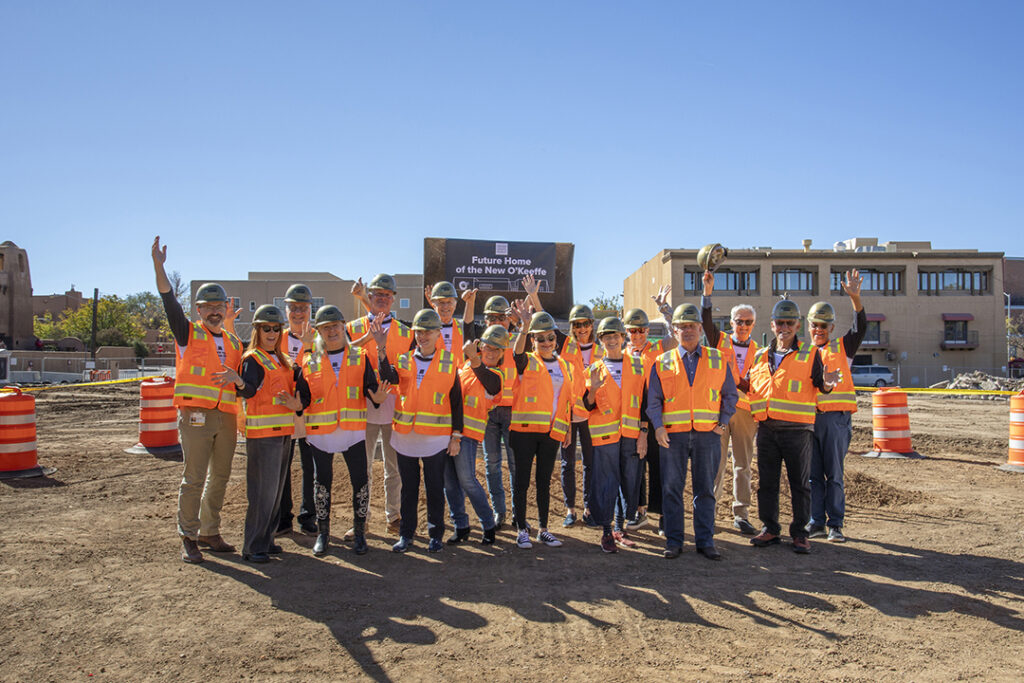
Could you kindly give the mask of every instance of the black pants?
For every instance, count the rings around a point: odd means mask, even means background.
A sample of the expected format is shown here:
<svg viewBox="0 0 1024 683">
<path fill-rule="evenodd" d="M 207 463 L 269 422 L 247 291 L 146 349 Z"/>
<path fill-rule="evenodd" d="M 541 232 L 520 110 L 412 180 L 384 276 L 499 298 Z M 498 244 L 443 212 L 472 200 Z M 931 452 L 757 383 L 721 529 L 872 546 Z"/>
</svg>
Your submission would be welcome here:
<svg viewBox="0 0 1024 683">
<path fill-rule="evenodd" d="M 445 506 L 444 489 L 444 476 L 448 451 L 444 450 L 428 457 L 412 457 L 397 453 L 397 460 L 401 483 L 400 513 L 401 515 L 400 536 L 410 539 L 414 538 L 418 522 L 418 508 L 420 484 L 420 464 L 422 463 L 424 485 L 426 494 L 428 534 L 430 538 L 442 540 L 444 532 L 444 510 Z"/>
<path fill-rule="evenodd" d="M 651 427 L 646 436 L 648 444 L 647 454 L 642 465 L 643 471 L 641 477 L 639 506 L 647 508 L 648 512 L 662 515 L 662 487 L 659 452 L 660 447 L 656 439 L 653 427 Z"/>
<path fill-rule="evenodd" d="M 366 444 L 364 439 L 342 453 L 347 467 L 352 487 L 352 502 L 354 517 L 353 527 L 356 534 L 364 534 L 369 495 L 366 460 Z M 333 479 L 333 469 L 334 453 L 328 453 L 310 445 L 311 457 L 314 470 L 314 495 L 317 524 L 324 530 L 329 528 Z"/>
<path fill-rule="evenodd" d="M 510 444 L 515 458 L 516 466 L 513 495 L 517 529 L 521 530 L 526 528 L 526 515 L 527 497 L 530 485 L 530 476 L 536 458 L 536 499 L 538 511 L 538 522 L 541 529 L 547 528 L 550 499 L 550 485 L 555 462 L 559 452 L 560 442 L 554 439 L 547 433 L 518 432 L 513 429 L 510 433 Z"/>
<path fill-rule="evenodd" d="M 810 488 L 809 484 L 813 431 L 801 429 L 781 429 L 773 428 L 762 423 L 758 428 L 756 437 L 759 480 L 757 495 L 759 517 L 768 531 L 774 534 L 780 534 L 779 513 L 779 494 L 782 463 L 785 462 L 792 498 L 792 519 L 789 529 L 789 535 L 794 538 L 808 536 L 805 528 L 810 518 Z"/>
<path fill-rule="evenodd" d="M 292 439 L 288 452 L 288 467 L 283 490 L 278 528 L 292 525 L 293 515 L 293 505 L 291 483 L 291 464 L 293 459 L 295 443 L 297 442 L 299 447 L 302 473 L 302 496 L 301 505 L 297 521 L 301 524 L 314 522 L 316 517 L 314 498 L 314 470 L 311 447 L 304 438 Z"/>
</svg>

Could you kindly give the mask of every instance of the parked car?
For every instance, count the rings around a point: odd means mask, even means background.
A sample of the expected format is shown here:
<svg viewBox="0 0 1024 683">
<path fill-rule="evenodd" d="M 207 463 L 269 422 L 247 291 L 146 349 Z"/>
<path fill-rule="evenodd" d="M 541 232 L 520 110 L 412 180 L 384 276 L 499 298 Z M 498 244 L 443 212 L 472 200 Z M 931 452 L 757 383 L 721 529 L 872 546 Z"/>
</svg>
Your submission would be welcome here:
<svg viewBox="0 0 1024 683">
<path fill-rule="evenodd" d="M 888 367 L 879 365 L 853 365 L 851 370 L 854 386 L 873 386 L 877 387 L 892 386 L 896 383 L 895 378 L 892 372 Z"/>
</svg>

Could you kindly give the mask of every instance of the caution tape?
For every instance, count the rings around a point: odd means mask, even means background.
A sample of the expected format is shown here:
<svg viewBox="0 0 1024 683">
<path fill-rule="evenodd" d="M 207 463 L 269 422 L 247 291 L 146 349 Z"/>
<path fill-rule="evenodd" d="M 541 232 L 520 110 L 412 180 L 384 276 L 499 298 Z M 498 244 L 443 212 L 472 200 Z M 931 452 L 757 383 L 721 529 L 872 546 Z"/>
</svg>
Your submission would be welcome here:
<svg viewBox="0 0 1024 683">
<path fill-rule="evenodd" d="M 882 389 L 907 393 L 944 394 L 988 395 L 1009 396 L 1014 396 L 1021 392 L 998 390 L 962 389 L 930 388 L 870 387 L 854 387 L 855 391 L 871 392 L 875 392 Z"/>
<path fill-rule="evenodd" d="M 156 377 L 162 377 L 162 375 L 153 375 L 134 378 L 77 383 L 60 384 L 34 387 L 17 387 L 23 393 L 57 389 L 75 388 L 106 385 L 121 384 L 137 382 Z M 11 385 L 7 387 L 0 387 L 0 391 L 12 391 L 16 385 Z"/>
</svg>

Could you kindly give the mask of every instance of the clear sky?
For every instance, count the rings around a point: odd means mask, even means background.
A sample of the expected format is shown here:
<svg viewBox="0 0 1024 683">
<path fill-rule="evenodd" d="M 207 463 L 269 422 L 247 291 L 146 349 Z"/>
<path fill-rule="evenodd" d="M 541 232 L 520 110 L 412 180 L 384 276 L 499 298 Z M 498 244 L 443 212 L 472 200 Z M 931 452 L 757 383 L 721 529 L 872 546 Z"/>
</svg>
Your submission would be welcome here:
<svg viewBox="0 0 1024 683">
<path fill-rule="evenodd" d="M 1019 255 L 1024 212 L 1024 5 L 1020 2 L 426 2 L 0 2 L 0 236 L 28 249 L 36 295 L 76 289 L 121 294 L 155 288 L 148 249 L 155 234 L 169 245 L 168 267 L 191 279 L 244 279 L 249 270 L 327 270 L 343 277 L 422 271 L 422 239 L 426 236 L 575 242 L 575 299 L 620 292 L 623 278 L 662 248 L 696 247 L 713 240 L 734 247 L 798 248 L 803 237 L 822 247 L 852 236 L 931 241 L 938 248 L 971 247 Z"/>
</svg>

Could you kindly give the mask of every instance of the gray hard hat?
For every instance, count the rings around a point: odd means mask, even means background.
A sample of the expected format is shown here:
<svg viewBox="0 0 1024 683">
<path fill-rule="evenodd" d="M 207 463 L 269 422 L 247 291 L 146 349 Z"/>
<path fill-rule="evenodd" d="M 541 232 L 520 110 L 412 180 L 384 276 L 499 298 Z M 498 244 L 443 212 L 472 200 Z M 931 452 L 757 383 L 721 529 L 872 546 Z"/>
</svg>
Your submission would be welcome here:
<svg viewBox="0 0 1024 683">
<path fill-rule="evenodd" d="M 397 293 L 397 288 L 395 280 L 391 275 L 380 273 L 375 276 L 370 282 L 367 287 L 368 290 L 381 289 L 390 291 L 393 293 Z"/>
<path fill-rule="evenodd" d="M 312 294 L 310 289 L 307 285 L 301 284 L 293 284 L 286 292 L 284 301 L 288 303 L 312 303 Z"/>
<path fill-rule="evenodd" d="M 421 309 L 414 317 L 412 323 L 412 330 L 440 330 L 442 326 L 441 320 L 437 313 L 432 309 Z"/>
<path fill-rule="evenodd" d="M 285 324 L 286 320 L 285 316 L 281 310 L 276 306 L 272 304 L 263 304 L 254 312 L 253 323 Z"/>
<path fill-rule="evenodd" d="M 599 324 L 597 330 L 597 336 L 599 339 L 604 335 L 610 333 L 619 333 L 625 336 L 626 332 L 625 326 L 620 318 L 614 317 L 608 317 L 602 319 Z"/>
<path fill-rule="evenodd" d="M 798 305 L 793 301 L 786 299 L 782 299 L 774 305 L 771 316 L 773 320 L 800 320 L 801 314 Z"/>
<path fill-rule="evenodd" d="M 484 314 L 505 315 L 510 306 L 509 302 L 504 296 L 494 295 L 487 299 L 484 308 Z"/>
<path fill-rule="evenodd" d="M 556 330 L 556 325 L 552 316 L 548 313 L 544 311 L 539 311 L 534 313 L 530 321 L 528 330 L 529 334 L 552 331 Z"/>
<path fill-rule="evenodd" d="M 835 311 L 833 306 L 829 302 L 819 301 L 812 305 L 807 316 L 808 321 L 812 322 L 832 324 L 835 322 Z"/>
<path fill-rule="evenodd" d="M 429 300 L 434 301 L 438 299 L 449 298 L 458 298 L 456 290 L 453 284 L 447 281 L 442 281 L 435 284 L 432 288 Z"/>
<path fill-rule="evenodd" d="M 627 311 L 623 317 L 623 323 L 628 328 L 650 327 L 650 323 L 647 314 L 641 309 L 635 308 Z"/>
<path fill-rule="evenodd" d="M 314 325 L 318 327 L 323 324 L 335 322 L 345 323 L 345 319 L 343 314 L 337 306 L 331 305 L 326 305 L 319 308 L 315 316 Z"/>
<path fill-rule="evenodd" d="M 592 309 L 588 306 L 581 304 L 579 304 L 574 306 L 571 310 L 568 318 L 570 322 L 581 320 L 585 320 L 594 321 L 594 315 Z"/>
<path fill-rule="evenodd" d="M 200 286 L 197 291 L 195 301 L 196 304 L 216 303 L 223 303 L 227 302 L 227 295 L 225 290 L 220 284 L 212 283 L 207 283 Z"/>
<path fill-rule="evenodd" d="M 695 304 L 689 303 L 683 303 L 676 307 L 673 313 L 671 321 L 673 324 L 692 323 L 701 323 L 701 313 L 699 309 Z"/>
<path fill-rule="evenodd" d="M 719 243 L 704 245 L 699 251 L 697 257 L 698 264 L 705 270 L 713 271 L 724 261 L 728 254 L 728 250 Z"/>
<path fill-rule="evenodd" d="M 510 336 L 507 330 L 502 325 L 491 325 L 485 329 L 480 338 L 480 342 L 495 347 L 502 349 L 508 349 L 510 342 Z"/>
</svg>

